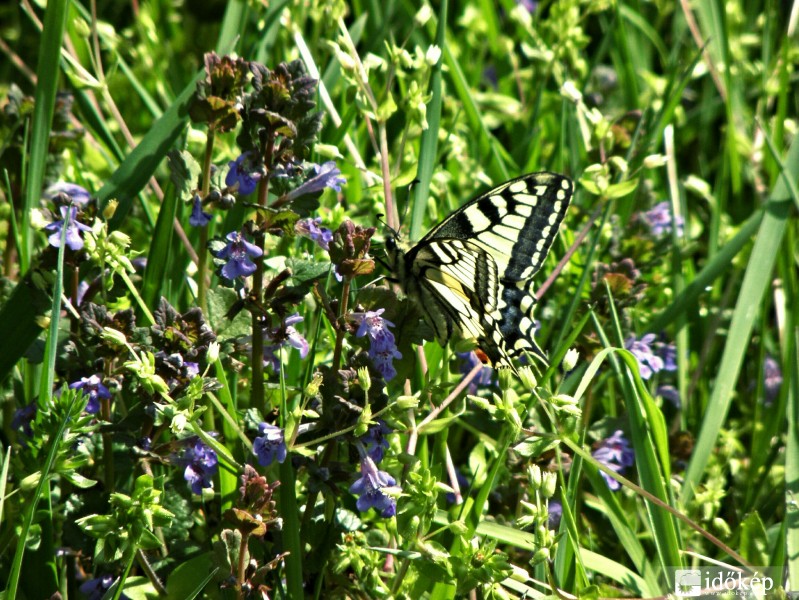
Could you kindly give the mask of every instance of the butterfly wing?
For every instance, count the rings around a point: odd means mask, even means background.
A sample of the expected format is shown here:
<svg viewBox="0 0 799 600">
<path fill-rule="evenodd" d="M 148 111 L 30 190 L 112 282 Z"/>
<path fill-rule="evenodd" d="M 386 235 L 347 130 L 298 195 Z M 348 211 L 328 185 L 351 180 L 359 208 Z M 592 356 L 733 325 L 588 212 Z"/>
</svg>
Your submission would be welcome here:
<svg viewBox="0 0 799 600">
<path fill-rule="evenodd" d="M 573 192 L 573 184 L 567 177 L 551 173 L 533 173 L 509 181 L 470 201 L 434 228 L 415 246 L 405 254 L 400 279 L 409 293 L 418 299 L 440 342 L 445 343 L 457 328 L 463 336 L 477 338 L 482 348 L 496 366 L 510 366 L 510 359 L 531 351 L 543 356 L 533 338 L 534 328 L 533 309 L 536 301 L 531 279 L 543 263 L 565 214 Z"/>
</svg>

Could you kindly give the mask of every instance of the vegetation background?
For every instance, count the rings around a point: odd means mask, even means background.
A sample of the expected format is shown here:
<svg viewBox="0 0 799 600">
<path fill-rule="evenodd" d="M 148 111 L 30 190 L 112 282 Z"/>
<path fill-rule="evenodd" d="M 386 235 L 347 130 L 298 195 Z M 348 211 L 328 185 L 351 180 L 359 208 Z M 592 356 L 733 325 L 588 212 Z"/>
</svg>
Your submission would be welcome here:
<svg viewBox="0 0 799 600">
<path fill-rule="evenodd" d="M 0 119 L 0 394 L 0 576 L 7 598 L 147 598 L 659 596 L 673 590 L 673 567 L 769 567 L 779 587 L 796 590 L 799 579 L 799 399 L 797 226 L 797 4 L 776 1 L 436 2 L 213 1 L 51 2 L 0 5 L 2 115 Z M 508 379 L 476 366 L 468 344 L 445 349 L 428 340 L 414 308 L 383 282 L 380 213 L 412 240 L 480 191 L 524 173 L 548 170 L 576 180 L 573 201 L 539 282 L 538 335 L 551 366 L 536 363 Z M 230 162 L 259 144 L 240 121 L 264 96 L 225 97 L 204 68 L 212 51 L 261 64 L 273 96 L 258 130 L 287 143 L 271 159 L 253 198 L 226 180 Z M 231 282 L 212 269 L 231 263 L 228 232 L 241 232 L 266 253 L 236 247 L 257 262 L 256 275 Z M 71 217 L 80 192 L 70 187 L 64 204 L 42 192 L 58 181 L 80 185 L 93 199 Z M 210 224 L 194 227 L 195 195 L 209 212 Z M 307 132 L 315 110 L 325 111 L 316 141 Z M 90 282 L 92 302 L 77 300 L 80 281 Z M 221 99 L 198 119 L 197 101 Z M 220 126 L 219 114 L 233 119 L 234 129 Z M 299 67 L 319 85 L 300 79 Z"/>
</svg>

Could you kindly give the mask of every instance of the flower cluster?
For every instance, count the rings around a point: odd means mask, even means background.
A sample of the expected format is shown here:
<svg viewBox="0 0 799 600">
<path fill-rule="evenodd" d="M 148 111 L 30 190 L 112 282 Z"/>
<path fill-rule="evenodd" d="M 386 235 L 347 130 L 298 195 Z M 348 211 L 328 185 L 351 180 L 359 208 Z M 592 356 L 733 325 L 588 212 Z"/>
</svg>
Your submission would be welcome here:
<svg viewBox="0 0 799 600">
<path fill-rule="evenodd" d="M 376 463 L 382 462 L 385 450 L 390 446 L 386 436 L 393 431 L 382 419 L 378 419 L 377 422 L 369 427 L 366 434 L 359 439 L 365 446 L 367 456 L 371 458 Z"/>
<path fill-rule="evenodd" d="M 184 473 L 184 477 L 194 494 L 201 494 L 204 488 L 213 488 L 213 478 L 216 474 L 218 470 L 218 459 L 215 451 L 197 438 L 191 446 L 187 447 L 181 457 L 175 461 L 179 464 L 185 466 Z"/>
<path fill-rule="evenodd" d="M 676 354 L 676 347 L 672 344 L 658 342 L 655 334 L 649 333 L 639 339 L 632 335 L 625 340 L 625 348 L 635 356 L 638 363 L 641 377 L 646 380 L 656 373 L 663 370 L 672 371 L 677 371 Z"/>
<path fill-rule="evenodd" d="M 263 249 L 247 241 L 239 231 L 233 231 L 226 235 L 227 244 L 220 248 L 210 248 L 211 253 L 217 258 L 225 261 L 220 270 L 220 274 L 225 278 L 232 281 L 240 277 L 247 277 L 256 271 L 256 265 L 250 260 L 260 258 L 263 254 Z"/>
<path fill-rule="evenodd" d="M 684 224 L 684 219 L 678 215 L 673 219 L 668 201 L 663 201 L 654 206 L 651 210 L 642 213 L 642 218 L 649 227 L 653 235 L 658 236 L 672 232 L 672 227 L 676 227 L 679 236 L 683 236 Z"/>
<path fill-rule="evenodd" d="M 303 321 L 303 317 L 298 314 L 294 314 L 286 318 L 281 327 L 264 330 L 264 336 L 265 342 L 263 354 L 263 359 L 265 364 L 271 365 L 275 373 L 279 373 L 281 365 L 280 360 L 277 354 L 278 350 L 287 343 L 291 346 L 299 351 L 302 359 L 306 358 L 310 349 L 307 340 L 295 329 L 294 325 Z"/>
<path fill-rule="evenodd" d="M 629 443 L 621 430 L 617 430 L 609 437 L 601 441 L 592 454 L 595 459 L 615 472 L 621 474 L 628 467 L 633 466 L 635 457 L 634 453 Z M 602 471 L 600 472 L 610 489 L 614 491 L 620 489 L 620 483 Z"/>
<path fill-rule="evenodd" d="M 87 378 L 83 376 L 80 380 L 70 384 L 68 388 L 82 390 L 89 398 L 85 411 L 91 414 L 95 414 L 99 412 L 101 399 L 111 399 L 111 394 L 107 387 L 103 385 L 102 380 L 99 376 L 95 374 Z"/>
<path fill-rule="evenodd" d="M 378 470 L 374 461 L 368 456 L 364 456 L 361 461 L 361 477 L 351 485 L 350 492 L 359 495 L 356 505 L 359 511 L 365 512 L 374 507 L 384 517 L 393 517 L 396 513 L 396 499 L 386 493 L 386 489 L 396 486 L 396 480 L 386 472 Z"/>
<path fill-rule="evenodd" d="M 397 350 L 394 334 L 387 328 L 395 325 L 381 316 L 385 309 L 381 309 L 374 311 L 368 311 L 361 313 L 353 313 L 353 317 L 360 323 L 355 337 L 363 337 L 368 334 L 370 341 L 370 347 L 368 353 L 375 367 L 387 382 L 396 377 L 396 371 L 393 365 L 393 358 L 402 358 L 402 354 Z"/>
<path fill-rule="evenodd" d="M 259 425 L 258 430 L 260 435 L 253 440 L 253 453 L 257 457 L 259 465 L 264 466 L 268 466 L 277 459 L 277 463 L 283 463 L 287 456 L 287 449 L 285 443 L 283 430 L 276 426 L 263 422 Z"/>
<path fill-rule="evenodd" d="M 244 152 L 235 160 L 228 163 L 229 169 L 225 179 L 225 184 L 231 188 L 237 188 L 238 194 L 245 196 L 251 194 L 256 188 L 262 176 L 253 161 L 251 152 Z"/>
<path fill-rule="evenodd" d="M 310 239 L 314 242 L 321 248 L 325 250 L 329 250 L 329 245 L 333 238 L 333 234 L 331 230 L 320 226 L 321 221 L 321 217 L 309 218 L 298 220 L 295 225 L 295 230 L 296 234 Z"/>
<path fill-rule="evenodd" d="M 494 379 L 494 369 L 487 365 L 483 364 L 475 351 L 456 353 L 459 360 L 459 371 L 464 375 L 469 374 L 473 369 L 479 365 L 484 365 L 479 375 L 470 382 L 468 389 L 470 395 L 475 395 L 479 387 L 483 387 L 491 385 Z"/>
</svg>

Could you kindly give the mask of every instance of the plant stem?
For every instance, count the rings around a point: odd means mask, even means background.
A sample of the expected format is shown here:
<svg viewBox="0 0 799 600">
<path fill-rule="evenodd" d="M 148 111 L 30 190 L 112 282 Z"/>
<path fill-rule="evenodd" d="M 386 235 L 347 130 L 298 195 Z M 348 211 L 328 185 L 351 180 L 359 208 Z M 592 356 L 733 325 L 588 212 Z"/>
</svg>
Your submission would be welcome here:
<svg viewBox="0 0 799 600">
<path fill-rule="evenodd" d="M 343 341 L 345 330 L 342 321 L 348 310 L 348 303 L 350 288 L 350 282 L 349 278 L 345 278 L 343 284 L 339 312 L 339 316 L 336 325 L 336 339 L 333 360 L 333 368 L 334 372 L 338 370 L 341 358 Z"/>
<path fill-rule="evenodd" d="M 253 282 L 252 295 L 256 303 L 256 307 L 252 309 L 252 347 L 251 370 L 252 375 L 250 405 L 266 410 L 263 375 L 263 353 L 264 343 L 261 317 L 257 307 L 262 302 L 264 270 L 263 256 L 254 259 L 257 268 L 253 275 Z M 258 184 L 258 206 L 266 207 L 268 198 L 269 180 L 268 176 L 271 170 L 271 164 L 274 147 L 274 135 L 270 135 L 264 158 L 265 173 Z M 263 251 L 265 244 L 262 223 L 259 223 L 259 232 L 254 241 Z"/>
<path fill-rule="evenodd" d="M 243 587 L 246 572 L 248 549 L 248 542 L 249 534 L 243 531 L 239 550 L 237 570 L 237 580 L 236 584 L 237 596 L 240 600 L 244 598 Z"/>
<path fill-rule="evenodd" d="M 207 257 L 208 253 L 207 248 L 209 226 L 206 225 L 200 228 L 200 238 L 198 248 L 198 303 L 204 314 L 207 314 Z M 200 194 L 201 198 L 206 198 L 210 190 L 210 183 L 211 163 L 213 147 L 215 139 L 215 133 L 214 129 L 210 129 L 207 136 L 204 158 L 202 169 L 202 180 Z"/>
</svg>

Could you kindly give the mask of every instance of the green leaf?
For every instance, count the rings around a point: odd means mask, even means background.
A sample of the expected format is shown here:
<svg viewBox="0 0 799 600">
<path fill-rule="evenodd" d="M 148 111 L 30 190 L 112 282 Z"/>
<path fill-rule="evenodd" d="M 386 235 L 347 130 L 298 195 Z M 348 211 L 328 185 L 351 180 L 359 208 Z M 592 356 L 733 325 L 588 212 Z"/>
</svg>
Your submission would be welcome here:
<svg viewBox="0 0 799 600">
<path fill-rule="evenodd" d="M 215 575 L 219 568 L 214 566 L 213 553 L 205 553 L 180 563 L 170 575 L 166 583 L 167 595 L 165 600 L 191 600 L 199 595 Z M 201 581 L 198 576 L 207 573 Z"/>
</svg>

